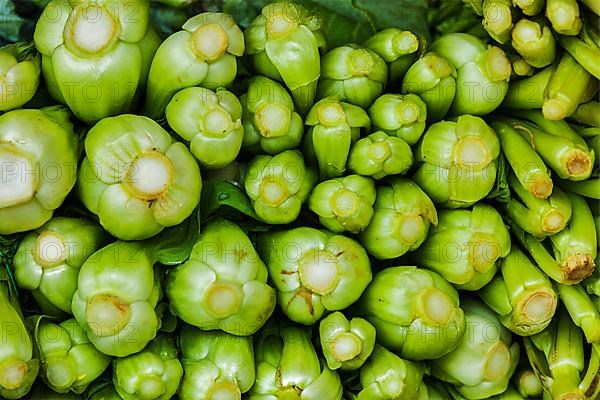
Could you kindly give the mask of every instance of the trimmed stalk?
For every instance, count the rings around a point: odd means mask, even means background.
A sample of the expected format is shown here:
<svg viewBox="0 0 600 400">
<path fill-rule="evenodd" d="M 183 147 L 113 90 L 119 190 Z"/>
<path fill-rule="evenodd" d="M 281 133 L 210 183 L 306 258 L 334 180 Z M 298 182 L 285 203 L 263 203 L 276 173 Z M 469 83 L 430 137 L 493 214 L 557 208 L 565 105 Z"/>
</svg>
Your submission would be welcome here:
<svg viewBox="0 0 600 400">
<path fill-rule="evenodd" d="M 550 65 L 554 60 L 556 56 L 556 45 L 554 37 L 550 28 L 536 21 L 523 18 L 516 23 L 511 33 L 511 42 L 514 49 L 533 67 L 540 68 Z"/>
<path fill-rule="evenodd" d="M 582 28 L 582 21 L 578 4 L 576 0 L 546 0 L 546 7 L 545 14 L 552 25 L 552 27 L 558 34 L 572 36 L 578 35 Z"/>
<path fill-rule="evenodd" d="M 406 71 L 416 60 L 419 54 L 419 50 L 422 45 L 421 41 L 418 36 L 409 31 L 396 28 L 389 28 L 378 31 L 365 42 L 364 46 L 370 49 L 376 53 L 388 64 L 389 70 L 389 84 L 396 84 L 400 82 Z"/>
<path fill-rule="evenodd" d="M 427 107 L 424 101 L 418 96 L 414 94 L 401 95 L 389 94 L 385 94 L 375 100 L 368 112 L 372 122 L 374 130 L 380 130 L 404 140 L 410 145 L 415 145 L 421 137 L 426 128 L 427 111 Z"/>
<path fill-rule="evenodd" d="M 6 111 L 18 108 L 30 101 L 34 96 L 39 86 L 41 67 L 41 57 L 37 52 L 34 45 L 27 43 L 15 43 L 0 48 L 0 90 L 0 111 Z"/>
<path fill-rule="evenodd" d="M 571 118 L 581 123 L 595 127 L 600 128 L 600 102 L 593 100 L 579 105 L 575 111 L 571 116 Z M 600 52 L 598 56 L 600 58 Z"/>
<path fill-rule="evenodd" d="M 491 37 L 496 41 L 502 44 L 506 43 L 510 39 L 510 35 L 513 24 L 513 20 L 512 16 L 513 12 L 511 0 L 484 0 L 482 5 L 483 17 L 483 26 Z"/>
<path fill-rule="evenodd" d="M 523 13 L 528 16 L 533 16 L 537 15 L 543 11 L 545 7 L 546 0 L 513 0 L 513 5 L 519 8 Z"/>
<path fill-rule="evenodd" d="M 592 300 L 582 285 L 561 285 L 559 284 L 557 288 L 562 302 L 567 310 L 574 324 L 582 330 L 588 343 L 600 343 L 600 312 L 596 307 Z"/>
<path fill-rule="evenodd" d="M 395 136 L 390 136 L 382 131 L 378 131 L 360 139 L 352 145 L 348 160 L 348 168 L 352 171 L 358 174 L 371 177 L 374 179 L 379 180 L 389 175 L 404 175 L 413 165 L 414 159 L 410 145 L 400 138 Z"/>
<path fill-rule="evenodd" d="M 541 109 L 544 103 L 544 98 L 546 89 L 553 74 L 555 66 L 549 66 L 529 77 L 510 82 L 508 91 L 502 103 L 502 108 L 521 109 Z"/>
</svg>

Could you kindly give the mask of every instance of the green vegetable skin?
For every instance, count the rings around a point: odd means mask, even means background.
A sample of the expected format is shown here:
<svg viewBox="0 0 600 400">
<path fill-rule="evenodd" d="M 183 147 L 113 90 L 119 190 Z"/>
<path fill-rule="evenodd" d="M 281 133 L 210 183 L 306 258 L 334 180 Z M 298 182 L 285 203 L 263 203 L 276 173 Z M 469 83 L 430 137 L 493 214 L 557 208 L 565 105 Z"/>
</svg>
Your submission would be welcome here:
<svg viewBox="0 0 600 400">
<path fill-rule="evenodd" d="M 373 51 L 354 44 L 349 44 L 331 50 L 322 57 L 321 62 L 322 71 L 317 88 L 317 97 L 320 98 L 336 96 L 341 100 L 361 107 L 366 108 L 382 93 L 388 80 L 388 69 L 383 59 Z"/>
<path fill-rule="evenodd" d="M 18 399 L 23 397 L 28 393 L 38 374 L 39 366 L 39 360 L 34 357 L 32 340 L 29 332 L 26 328 L 19 311 L 15 307 L 5 291 L 6 287 L 2 284 L 0 287 L 0 323 L 4 337 L 2 345 L 0 348 L 0 396 L 7 399 Z"/>
<path fill-rule="evenodd" d="M 165 111 L 167 120 L 172 129 L 184 139 L 190 143 L 190 150 L 204 168 L 210 169 L 223 168 L 235 160 L 241 148 L 244 135 L 244 129 L 241 122 L 242 112 L 242 106 L 234 94 L 226 90 L 218 90 L 214 92 L 208 89 L 197 87 L 190 87 L 176 93 L 167 106 Z"/>
<path fill-rule="evenodd" d="M 63 202 L 75 183 L 77 171 L 77 140 L 66 109 L 57 106 L 33 110 L 13 110 L 0 116 L 0 164 L 2 165 L 3 181 L 0 187 L 0 234 L 10 234 L 39 228 L 52 217 L 53 213 Z"/>
<path fill-rule="evenodd" d="M 493 311 L 480 302 L 470 298 L 464 298 L 461 302 L 461 306 L 465 313 L 466 327 L 465 333 L 458 342 L 455 350 L 429 364 L 432 376 L 452 384 L 466 399 L 483 399 L 502 393 L 507 389 L 510 378 L 515 370 L 519 359 L 519 345 L 512 340 L 512 334 L 502 325 Z"/>
<path fill-rule="evenodd" d="M 420 390 L 425 368 L 423 364 L 403 359 L 381 346 L 376 345 L 373 353 L 365 365 L 360 371 L 360 382 L 363 388 L 357 396 L 357 400 L 377 400 L 400 399 L 416 399 Z"/>
<path fill-rule="evenodd" d="M 240 399 L 241 394 L 249 391 L 255 380 L 255 370 L 253 338 L 246 336 L 236 336 L 220 331 L 203 331 L 185 324 L 180 332 L 179 343 L 181 349 L 182 363 L 185 372 L 179 392 L 180 400 L 229 399 Z"/>
<path fill-rule="evenodd" d="M 437 212 L 430 198 L 411 180 L 397 177 L 389 180 L 388 185 L 380 185 L 377 189 L 377 194 L 374 206 L 374 214 L 367 228 L 359 234 L 359 240 L 369 253 L 371 255 L 379 259 L 391 259 L 402 255 L 409 251 L 416 250 L 425 240 L 431 225 L 437 225 L 438 221 Z"/>
<path fill-rule="evenodd" d="M 155 337 L 159 324 L 155 308 L 161 294 L 159 275 L 153 269 L 154 262 L 149 254 L 149 250 L 138 242 L 127 242 L 117 241 L 101 249 L 89 257 L 80 269 L 77 288 L 72 301 L 72 312 L 92 344 L 103 353 L 112 356 L 123 357 L 140 351 Z"/>
<path fill-rule="evenodd" d="M 399 83 L 406 71 L 418 58 L 421 45 L 419 37 L 412 32 L 395 28 L 387 28 L 375 33 L 363 45 L 376 53 L 388 64 L 389 70 L 389 81 L 391 85 Z"/>
<path fill-rule="evenodd" d="M 317 179 L 316 174 L 312 168 L 306 168 L 301 152 L 294 150 L 288 150 L 274 156 L 262 155 L 257 156 L 251 160 L 246 169 L 244 180 L 244 187 L 256 213 L 264 222 L 272 224 L 285 224 L 296 220 L 300 212 L 302 204 L 307 198 Z"/>
<path fill-rule="evenodd" d="M 116 358 L 113 362 L 113 383 L 116 391 L 123 400 L 135 400 L 139 399 L 150 400 L 170 400 L 177 391 L 183 374 L 183 369 L 178 357 L 178 351 L 175 345 L 175 337 L 171 335 L 160 334 L 141 352 L 122 358 Z"/>
<path fill-rule="evenodd" d="M 283 81 L 291 93 L 300 114 L 305 115 L 313 104 L 317 88 L 317 81 L 321 74 L 320 55 L 320 49 L 325 47 L 325 38 L 320 30 L 322 23 L 318 15 L 313 15 L 301 5 L 289 2 L 277 2 L 266 5 L 262 10 L 260 14 L 254 19 L 244 33 L 246 54 L 251 56 L 252 64 L 256 72 L 276 80 Z"/>
<path fill-rule="evenodd" d="M 25 43 L 17 43 L 0 48 L 0 75 L 4 77 L 0 85 L 0 111 L 6 111 L 18 108 L 32 99 L 38 87 L 40 79 L 41 61 L 41 56 L 37 53 L 32 45 Z"/>
<path fill-rule="evenodd" d="M 364 319 L 356 317 L 349 320 L 340 312 L 334 312 L 321 320 L 319 326 L 319 335 L 321 347 L 329 368 L 333 370 L 341 369 L 344 370 L 355 370 L 361 368 L 373 351 L 375 344 L 376 331 L 374 326 Z"/>
<path fill-rule="evenodd" d="M 88 257 L 104 244 L 104 233 L 99 226 L 85 220 L 65 217 L 55 217 L 43 226 L 27 235 L 21 243 L 13 260 L 17 285 L 21 288 L 33 291 L 33 295 L 39 303 L 47 302 L 65 313 L 71 313 L 71 301 L 77 287 L 77 280 L 80 267 Z"/>
<path fill-rule="evenodd" d="M 223 86 L 229 86 L 235 78 L 237 73 L 237 57 L 243 56 L 245 47 L 243 34 L 233 18 L 229 15 L 221 13 L 201 13 L 187 20 L 183 25 L 181 30 L 171 35 L 158 47 L 149 70 L 145 108 L 145 114 L 152 118 L 160 118 L 173 95 L 179 90 L 194 86 L 201 86 L 213 90 Z"/>
<path fill-rule="evenodd" d="M 478 290 L 491 281 L 497 271 L 499 262 L 508 255 L 511 248 L 511 242 L 508 230 L 505 225 L 500 214 L 493 208 L 487 205 L 478 203 L 469 210 L 439 210 L 438 215 L 438 225 L 430 229 L 427 239 L 414 254 L 416 262 L 439 273 L 449 282 L 463 290 Z"/>
<path fill-rule="evenodd" d="M 69 319 L 59 324 L 51 322 L 42 317 L 35 335 L 38 348 L 40 352 L 41 365 L 40 378 L 53 390 L 60 393 L 65 393 L 71 391 L 78 394 L 83 393 L 91 383 L 103 373 L 110 364 L 111 358 L 97 350 L 90 342 L 84 331 L 78 324 L 75 319 Z"/>
<path fill-rule="evenodd" d="M 49 92 L 55 100 L 68 105 L 78 118 L 91 125 L 102 118 L 131 111 L 137 91 L 144 86 L 152 58 L 161 41 L 149 22 L 149 3 L 143 0 L 118 0 L 108 3 L 98 3 L 87 0 L 75 3 L 61 0 L 52 0 L 45 8 L 36 25 L 34 36 L 35 45 L 42 56 L 42 70 Z M 135 18 L 130 11 L 135 10 Z"/>
<path fill-rule="evenodd" d="M 333 232 L 339 232 L 348 231 L 352 233 L 358 233 L 367 227 L 373 215 L 373 205 L 376 195 L 375 183 L 369 178 L 358 175 L 349 175 L 342 178 L 337 178 L 322 182 L 313 189 L 308 201 L 309 208 L 319 216 L 319 220 L 322 225 Z"/>
<path fill-rule="evenodd" d="M 283 399 L 304 398 L 308 399 L 317 398 L 324 400 L 342 400 L 342 386 L 340 378 L 337 373 L 329 369 L 323 360 L 319 358 L 310 340 L 310 331 L 306 328 L 293 325 L 282 325 L 270 324 L 259 334 L 255 341 L 256 381 L 249 393 L 248 400 Z"/>
<path fill-rule="evenodd" d="M 437 359 L 454 350 L 465 332 L 465 315 L 459 304 L 458 292 L 447 281 L 435 272 L 412 266 L 389 267 L 376 274 L 357 305 L 358 313 L 374 325 L 377 330 L 377 341 L 400 356 L 413 360 Z"/>
<path fill-rule="evenodd" d="M 302 227 L 283 231 L 259 235 L 257 247 L 259 253 L 268 266 L 270 278 L 278 292 L 277 300 L 283 312 L 293 321 L 310 326 L 323 317 L 327 311 L 341 310 L 347 308 L 360 297 L 372 278 L 370 262 L 366 252 L 359 243 L 348 237 L 308 227 Z"/>
<path fill-rule="evenodd" d="M 363 176 L 370 176 L 374 179 L 379 180 L 389 175 L 404 174 L 408 171 L 413 164 L 414 160 L 413 154 L 410 146 L 401 138 L 389 135 L 381 131 L 377 131 L 355 142 L 350 149 L 347 165 L 349 170 Z"/>
<path fill-rule="evenodd" d="M 418 141 L 425 130 L 427 114 L 427 109 L 426 105 L 420 97 L 414 94 L 401 95 L 385 94 L 376 99 L 372 105 L 368 110 L 374 129 L 383 131 L 389 134 L 400 138 L 410 145 L 415 145 Z"/>
<path fill-rule="evenodd" d="M 240 97 L 243 109 L 243 123 L 244 135 L 243 146 L 251 152 L 259 154 L 263 152 L 274 155 L 286 150 L 293 149 L 300 145 L 304 131 L 303 120 L 295 110 L 295 106 L 291 96 L 283 85 L 276 81 L 259 75 L 250 79 L 246 93 Z"/>
<path fill-rule="evenodd" d="M 341 101 L 334 97 L 319 100 L 310 110 L 304 122 L 308 127 L 305 138 L 305 154 L 313 156 L 318 167 L 321 180 L 342 176 L 346 169 L 346 165 L 351 145 L 360 138 L 362 131 L 370 130 L 371 122 L 366 112 L 362 108 Z"/>
<path fill-rule="evenodd" d="M 256 252 L 248 237 L 236 224 L 222 219 L 215 219 L 203 227 L 200 238 L 195 244 L 189 259 L 183 264 L 169 271 L 165 281 L 165 289 L 173 314 L 190 324 L 205 330 L 219 329 L 229 333 L 241 336 L 252 335 L 265 324 L 275 308 L 275 290 L 267 284 L 267 268 Z"/>
<path fill-rule="evenodd" d="M 179 224 L 190 215 L 199 203 L 202 184 L 199 168 L 194 158 L 185 145 L 179 142 L 174 142 L 172 137 L 154 121 L 142 116 L 125 114 L 118 116 L 104 119 L 97 123 L 87 134 L 85 141 L 86 158 L 82 161 L 78 179 L 78 190 L 81 200 L 88 209 L 99 217 L 100 223 L 109 233 L 123 240 L 136 240 L 145 239 L 155 235 L 166 227 Z"/>
<path fill-rule="evenodd" d="M 424 135 L 416 150 L 415 157 L 418 166 L 412 178 L 429 196 L 437 204 L 451 208 L 462 208 L 470 206 L 488 195 L 495 185 L 500 149 L 500 142 L 496 133 L 483 119 L 470 115 L 462 115 L 455 121 L 444 121 L 432 124 Z"/>
</svg>

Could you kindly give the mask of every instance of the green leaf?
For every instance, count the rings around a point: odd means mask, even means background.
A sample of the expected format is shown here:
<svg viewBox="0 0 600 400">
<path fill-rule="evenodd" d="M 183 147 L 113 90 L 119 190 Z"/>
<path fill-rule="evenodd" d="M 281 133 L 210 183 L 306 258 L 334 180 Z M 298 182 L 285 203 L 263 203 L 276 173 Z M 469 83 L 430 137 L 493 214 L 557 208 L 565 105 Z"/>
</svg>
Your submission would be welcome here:
<svg viewBox="0 0 600 400">
<path fill-rule="evenodd" d="M 216 214 L 229 213 L 233 210 L 238 212 L 255 220 L 260 222 L 260 218 L 256 214 L 248 198 L 239 187 L 228 181 L 211 180 L 204 183 L 201 198 L 201 207 L 203 214 L 202 222 Z"/>
<path fill-rule="evenodd" d="M 21 29 L 26 21 L 16 13 L 15 6 L 11 0 L 0 0 L 0 39 L 6 42 L 16 42 L 20 40 Z"/>
<path fill-rule="evenodd" d="M 511 195 L 509 185 L 507 179 L 507 164 L 504 155 L 500 154 L 498 161 L 498 167 L 496 179 L 494 185 L 494 187 L 487 197 L 489 199 L 493 199 L 501 203 L 508 203 L 511 199 Z"/>
<path fill-rule="evenodd" d="M 194 245 L 199 237 L 200 229 L 200 213 L 198 209 L 188 218 L 182 223 L 164 230 L 158 235 L 146 241 L 148 247 L 153 254 L 153 258 L 162 264 L 167 265 L 175 265 L 183 263 L 189 256 Z"/>
</svg>

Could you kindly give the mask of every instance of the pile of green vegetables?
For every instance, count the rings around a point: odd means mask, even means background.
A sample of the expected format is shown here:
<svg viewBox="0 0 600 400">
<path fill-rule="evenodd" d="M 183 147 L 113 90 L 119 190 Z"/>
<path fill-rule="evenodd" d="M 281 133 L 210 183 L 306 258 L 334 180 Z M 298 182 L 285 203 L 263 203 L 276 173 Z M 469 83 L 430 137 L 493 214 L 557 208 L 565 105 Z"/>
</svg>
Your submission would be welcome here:
<svg viewBox="0 0 600 400">
<path fill-rule="evenodd" d="M 0 50 L 0 399 L 167 400 L 253 400 L 600 399 L 600 275 L 596 268 L 600 230 L 600 101 L 600 3 L 595 0 L 443 0 L 436 3 L 328 0 L 322 2 L 210 1 L 200 4 L 174 0 L 151 4 L 146 0 L 54 0 L 9 3 L 0 35 L 8 44 Z"/>
</svg>

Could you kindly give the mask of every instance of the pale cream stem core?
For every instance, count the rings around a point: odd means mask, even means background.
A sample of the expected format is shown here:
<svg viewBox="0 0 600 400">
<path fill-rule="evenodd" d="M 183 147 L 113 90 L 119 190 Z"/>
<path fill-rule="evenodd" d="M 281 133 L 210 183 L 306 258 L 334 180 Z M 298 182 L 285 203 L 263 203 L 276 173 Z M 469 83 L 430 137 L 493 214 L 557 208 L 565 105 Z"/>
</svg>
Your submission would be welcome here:
<svg viewBox="0 0 600 400">
<path fill-rule="evenodd" d="M 524 298 L 521 306 L 522 316 L 528 321 L 535 323 L 543 323 L 549 320 L 552 316 L 554 312 L 556 304 L 556 300 L 552 293 L 547 291 L 537 291 L 532 293 L 531 293 Z"/>
<path fill-rule="evenodd" d="M 335 215 L 342 218 L 351 216 L 355 214 L 358 209 L 360 205 L 360 199 L 358 195 L 354 192 L 347 189 L 343 188 L 336 191 L 332 196 L 330 200 L 332 209 Z"/>
<path fill-rule="evenodd" d="M 207 395 L 207 400 L 241 400 L 241 393 L 238 385 L 233 382 L 227 381 L 220 381 L 213 384 L 209 391 Z"/>
<path fill-rule="evenodd" d="M 396 231 L 399 236 L 404 243 L 409 244 L 415 243 L 417 241 L 422 238 L 425 232 L 425 227 L 423 219 L 420 215 L 404 215 L 399 219 Z"/>
<path fill-rule="evenodd" d="M 222 26 L 216 23 L 208 23 L 197 28 L 192 34 L 192 48 L 195 54 L 201 59 L 210 62 L 217 60 L 226 52 L 229 44 L 229 38 Z"/>
<path fill-rule="evenodd" d="M 34 256 L 37 263 L 43 267 L 52 267 L 60 264 L 66 260 L 67 256 L 67 250 L 63 238 L 55 232 L 49 231 L 43 231 L 38 237 L 35 244 L 35 251 Z"/>
<path fill-rule="evenodd" d="M 86 320 L 90 329 L 92 330 L 95 336 L 112 336 L 119 332 L 129 323 L 131 316 L 131 310 L 130 305 L 118 297 L 109 295 L 96 295 L 89 299 L 86 306 Z"/>
<path fill-rule="evenodd" d="M 351 52 L 349 56 L 350 67 L 353 75 L 358 76 L 363 76 L 367 75 L 372 71 L 374 62 L 370 53 L 365 49 L 358 49 Z"/>
<path fill-rule="evenodd" d="M 343 362 L 351 360 L 358 356 L 362 350 L 362 344 L 360 338 L 354 334 L 350 332 L 342 332 L 334 337 L 330 344 L 330 350 L 332 354 L 338 361 Z"/>
<path fill-rule="evenodd" d="M 557 209 L 551 209 L 545 213 L 542 217 L 542 229 L 545 234 L 551 235 L 559 232 L 566 226 L 566 221 L 562 213 Z"/>
<path fill-rule="evenodd" d="M 345 113 L 341 105 L 337 103 L 325 103 L 318 106 L 317 110 L 317 114 L 319 122 L 323 125 L 329 127 L 339 125 L 345 121 Z"/>
<path fill-rule="evenodd" d="M 454 164 L 463 167 L 477 168 L 479 169 L 488 165 L 491 161 L 491 152 L 484 142 L 479 137 L 468 137 L 468 136 L 458 140 L 454 149 Z"/>
<path fill-rule="evenodd" d="M 265 179 L 261 184 L 259 190 L 259 194 L 261 199 L 267 204 L 272 207 L 277 207 L 287 200 L 289 196 L 288 190 L 285 184 L 275 179 Z"/>
<path fill-rule="evenodd" d="M 78 6 L 75 10 L 65 30 L 66 42 L 72 44 L 77 50 L 90 55 L 100 53 L 107 49 L 118 40 L 120 26 L 118 22 L 107 9 L 98 4 L 93 3 L 91 4 Z"/>
<path fill-rule="evenodd" d="M 488 381 L 496 381 L 506 376 L 507 371 L 510 367 L 511 354 L 509 349 L 504 342 L 498 342 L 489 349 L 486 355 L 486 360 L 484 368 L 484 374 Z"/>
<path fill-rule="evenodd" d="M 388 159 L 391 155 L 391 151 L 390 144 L 385 141 L 378 142 L 372 143 L 369 147 L 369 158 L 377 162 L 383 162 Z"/>
<path fill-rule="evenodd" d="M 275 103 L 268 103 L 257 109 L 254 118 L 260 134 L 264 137 L 281 137 L 287 133 L 291 120 L 291 110 L 283 105 Z"/>
<path fill-rule="evenodd" d="M 434 288 L 430 288 L 422 293 L 419 298 L 420 303 L 420 307 L 427 320 L 434 324 L 446 324 L 454 314 L 454 308 L 447 295 L 438 289 Z"/>
<path fill-rule="evenodd" d="M 164 155 L 156 151 L 151 151 L 143 154 L 131 163 L 128 167 L 124 181 L 125 186 L 136 196 L 141 199 L 149 201 L 158 199 L 164 195 L 169 189 L 172 183 L 174 174 L 172 162 Z"/>
<path fill-rule="evenodd" d="M 204 304 L 208 312 L 214 317 L 218 319 L 223 319 L 237 313 L 241 306 L 243 295 L 241 288 L 236 284 L 224 281 L 218 281 L 212 283 L 207 289 L 204 295 Z"/>
<path fill-rule="evenodd" d="M 337 286 L 340 276 L 340 270 L 337 258 L 334 254 L 327 250 L 313 250 L 304 254 L 300 260 L 298 267 L 299 276 L 302 286 L 314 293 L 321 295 L 326 295 L 332 292 Z"/>
<path fill-rule="evenodd" d="M 2 181 L 0 185 L 0 208 L 8 207 L 24 203 L 33 198 L 37 184 L 35 165 L 28 157 L 19 153 L 16 149 L 9 145 L 4 144 L 0 144 L 0 170 Z"/>
<path fill-rule="evenodd" d="M 27 375 L 28 367 L 26 363 L 20 360 L 12 360 L 0 365 L 0 386 L 6 389 L 11 390 L 19 388 L 22 384 Z"/>
<path fill-rule="evenodd" d="M 223 109 L 217 108 L 207 113 L 203 121 L 203 127 L 206 132 L 210 135 L 215 136 L 221 136 L 227 133 L 228 129 L 232 124 L 232 119 L 230 114 Z"/>
</svg>

